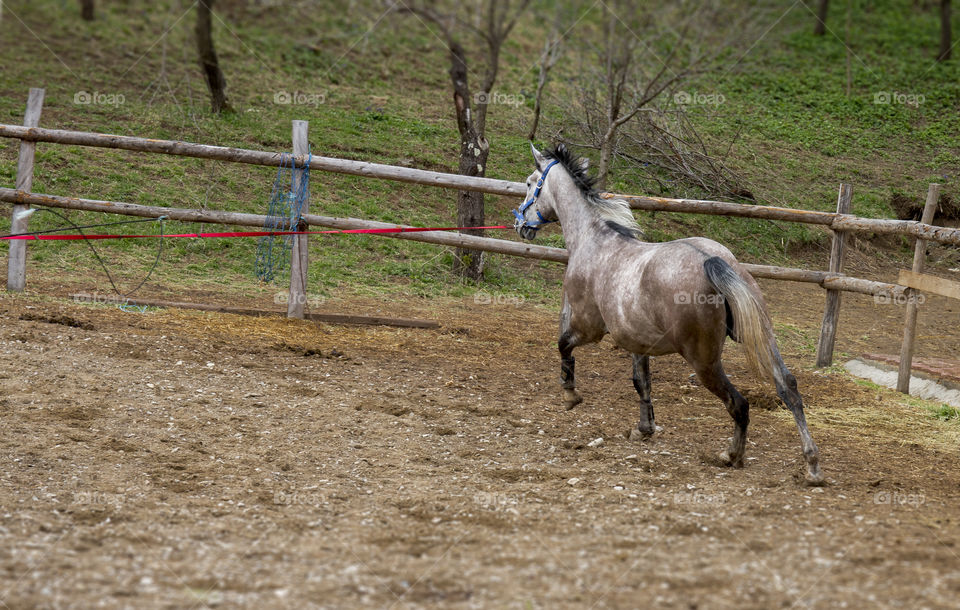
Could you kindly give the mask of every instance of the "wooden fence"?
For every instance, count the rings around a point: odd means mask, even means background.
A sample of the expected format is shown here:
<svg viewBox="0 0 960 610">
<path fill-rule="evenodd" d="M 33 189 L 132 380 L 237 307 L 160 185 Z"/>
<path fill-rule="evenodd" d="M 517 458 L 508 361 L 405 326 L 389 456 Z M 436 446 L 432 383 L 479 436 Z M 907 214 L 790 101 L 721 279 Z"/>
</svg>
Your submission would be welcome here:
<svg viewBox="0 0 960 610">
<path fill-rule="evenodd" d="M 604 197 L 623 197 L 633 209 L 715 215 L 815 224 L 834 232 L 828 272 L 765 265 L 743 264 L 754 277 L 820 284 L 828 293 L 818 346 L 817 367 L 831 365 L 842 291 L 885 297 L 889 302 L 908 302 L 901 366 L 909 374 L 916 317 L 915 289 L 899 284 L 884 283 L 847 276 L 842 272 L 846 237 L 851 232 L 905 235 L 919 238 L 913 272 L 922 272 L 922 247 L 926 240 L 960 246 L 960 229 L 932 226 L 932 211 L 925 213 L 921 222 L 863 218 L 850 215 L 851 186 L 840 186 L 836 213 L 726 202 L 608 194 Z M 268 218 L 262 215 L 220 211 L 161 207 L 31 193 L 35 145 L 42 142 L 127 150 L 277 167 L 284 163 L 281 153 L 127 136 L 38 128 L 44 90 L 31 88 L 23 126 L 0 124 L 0 137 L 15 138 L 21 141 L 15 189 L 0 187 L 0 201 L 12 203 L 15 220 L 11 230 L 17 233 L 27 232 L 27 219 L 15 213 L 33 205 L 155 218 L 162 216 L 181 221 L 263 227 Z M 524 183 L 438 172 L 305 154 L 307 149 L 307 122 L 293 121 L 294 180 L 300 180 L 303 168 L 453 189 L 475 191 L 521 198 L 527 190 Z M 567 250 L 513 241 L 442 232 L 387 233 L 382 236 L 566 263 Z M 306 284 L 307 252 L 305 235 L 296 237 L 291 267 L 291 280 L 288 316 L 302 318 Z M 392 228 L 403 226 L 360 219 L 330 217 L 304 212 L 301 227 L 316 226 L 343 229 Z M 27 241 L 15 240 L 10 243 L 7 290 L 24 290 Z M 931 185 L 931 193 L 939 193 L 939 185 Z"/>
</svg>

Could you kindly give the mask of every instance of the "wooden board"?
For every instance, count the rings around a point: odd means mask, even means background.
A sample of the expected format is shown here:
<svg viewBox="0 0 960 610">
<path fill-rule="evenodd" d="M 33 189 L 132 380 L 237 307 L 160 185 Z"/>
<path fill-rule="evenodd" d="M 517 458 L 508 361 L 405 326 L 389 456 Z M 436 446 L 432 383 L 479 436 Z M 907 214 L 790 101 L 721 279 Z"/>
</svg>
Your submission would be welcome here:
<svg viewBox="0 0 960 610">
<path fill-rule="evenodd" d="M 151 299 L 138 299 L 119 297 L 105 297 L 101 295 L 73 294 L 69 297 L 77 302 L 84 302 L 111 303 L 155 307 L 188 309 L 242 315 L 265 316 L 287 316 L 287 311 L 266 310 L 198 303 L 179 302 Z M 340 324 L 377 325 L 411 328 L 433 329 L 440 328 L 440 324 L 436 321 L 428 320 L 337 314 L 310 313 L 303 316 L 307 319 L 327 323 Z"/>
<path fill-rule="evenodd" d="M 960 283 L 931 275 L 919 273 L 907 270 L 899 270 L 898 284 L 911 288 L 938 295 L 956 299 L 960 299 Z"/>
</svg>

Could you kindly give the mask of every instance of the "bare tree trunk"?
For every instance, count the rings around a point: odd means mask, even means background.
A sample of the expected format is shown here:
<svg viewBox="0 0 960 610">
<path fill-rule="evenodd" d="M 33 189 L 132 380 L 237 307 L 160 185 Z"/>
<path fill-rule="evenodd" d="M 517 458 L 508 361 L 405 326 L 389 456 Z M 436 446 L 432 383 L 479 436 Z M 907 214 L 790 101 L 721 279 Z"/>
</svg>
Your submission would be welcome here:
<svg viewBox="0 0 960 610">
<path fill-rule="evenodd" d="M 851 2 L 848 0 L 846 14 L 845 27 L 844 46 L 846 50 L 846 97 L 850 99 L 852 90 L 852 60 L 853 52 L 851 48 L 850 33 L 851 32 L 852 10 Z"/>
<path fill-rule="evenodd" d="M 535 95 L 532 122 L 528 134 L 527 139 L 531 141 L 535 139 L 539 124 L 541 110 L 542 96 L 546 83 L 546 78 L 548 69 L 541 63 L 537 87 Z"/>
<path fill-rule="evenodd" d="M 950 0 L 941 0 L 940 4 L 941 26 L 940 47 L 938 57 L 938 61 L 948 61 L 951 57 L 952 41 L 951 18 L 951 5 Z"/>
<path fill-rule="evenodd" d="M 816 21 L 814 31 L 814 35 L 825 35 L 825 24 L 827 16 L 828 6 L 828 0 L 819 0 L 816 17 Z"/>
<path fill-rule="evenodd" d="M 95 0 L 81 0 L 81 15 L 84 20 L 90 21 L 94 20 L 95 12 Z"/>
<path fill-rule="evenodd" d="M 628 74 L 634 59 L 632 43 L 625 44 L 618 40 L 616 34 L 620 18 L 606 6 L 604 12 L 607 18 L 605 24 L 605 50 L 603 55 L 606 105 L 605 128 L 600 139 L 600 161 L 598 169 L 597 184 L 601 190 L 605 190 L 613 158 L 618 129 L 623 123 L 622 111 Z"/>
<path fill-rule="evenodd" d="M 484 193 L 461 191 L 458 193 L 457 220 L 458 226 L 484 226 Z M 467 278 L 477 281 L 482 280 L 484 268 L 484 257 L 481 251 L 458 248 L 456 251 L 455 270 Z M 477 145 L 465 141 L 461 151 L 461 156 L 459 170 L 460 175 L 480 176 L 483 172 L 478 168 L 486 163 L 489 149 L 486 140 L 481 138 L 482 147 L 480 155 L 472 159 L 472 151 Z M 484 232 L 480 230 L 464 230 L 460 232 L 467 235 L 482 236 Z"/>
<path fill-rule="evenodd" d="M 606 190 L 608 177 L 613 157 L 613 152 L 616 133 L 615 127 L 611 126 L 604 135 L 600 143 L 600 158 L 597 177 L 597 186 L 601 191 Z"/>
<path fill-rule="evenodd" d="M 485 176 L 490 145 L 485 137 L 485 120 L 491 93 L 498 73 L 500 49 L 520 16 L 532 0 L 521 0 L 510 17 L 511 5 L 510 0 L 489 0 L 482 12 L 482 2 L 478 2 L 473 25 L 469 27 L 487 44 L 486 70 L 476 97 L 471 97 L 469 85 L 466 52 L 452 29 L 458 21 L 455 14 L 442 14 L 435 11 L 435 3 L 409 1 L 391 2 L 391 9 L 416 14 L 439 27 L 450 53 L 451 66 L 449 73 L 454 89 L 454 100 L 460 142 L 459 173 L 464 176 Z M 484 225 L 484 197 L 482 193 L 460 192 L 458 196 L 457 221 L 459 226 L 474 227 Z M 459 248 L 456 252 L 455 269 L 464 277 L 478 281 L 482 280 L 484 262 L 482 252 Z M 483 230 L 462 230 L 465 235 L 483 236 Z"/>
<path fill-rule="evenodd" d="M 535 139 L 539 123 L 541 113 L 543 92 L 548 81 L 549 73 L 559 58 L 560 54 L 560 42 L 559 33 L 555 30 L 545 43 L 543 54 L 539 63 L 539 69 L 538 82 L 534 102 L 533 117 L 527 139 L 531 141 Z"/>
<path fill-rule="evenodd" d="M 198 47 L 199 59 L 211 96 L 212 111 L 218 114 L 222 111 L 232 111 L 225 93 L 226 85 L 225 78 L 219 66 L 212 35 L 212 7 L 215 0 L 198 0 L 197 5 L 196 38 Z"/>
<path fill-rule="evenodd" d="M 461 143 L 459 165 L 459 174 L 467 176 L 481 176 L 485 174 L 487 160 L 489 153 L 489 144 L 475 121 L 472 114 L 467 65 L 464 50 L 460 44 L 454 41 L 450 45 L 451 68 L 450 75 L 454 90 L 454 100 L 457 122 Z M 483 226 L 485 221 L 483 193 L 460 191 L 458 195 L 457 214 L 457 222 L 460 227 Z M 484 265 L 483 252 L 458 248 L 456 252 L 455 269 L 465 277 L 477 281 L 482 279 Z M 464 230 L 464 234 L 482 236 L 483 230 Z M 481 119 L 483 112 L 477 111 L 477 118 Z"/>
</svg>

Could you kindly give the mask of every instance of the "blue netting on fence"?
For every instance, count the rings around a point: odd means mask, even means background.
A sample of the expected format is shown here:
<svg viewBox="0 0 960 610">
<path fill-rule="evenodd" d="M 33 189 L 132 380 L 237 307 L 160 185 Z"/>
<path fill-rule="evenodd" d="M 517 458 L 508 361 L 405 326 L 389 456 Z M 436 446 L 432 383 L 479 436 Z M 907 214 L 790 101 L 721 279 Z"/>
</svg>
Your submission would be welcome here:
<svg viewBox="0 0 960 610">
<path fill-rule="evenodd" d="M 298 185 L 294 186 L 294 156 L 283 153 L 272 190 L 264 230 L 269 231 L 294 231 L 299 224 L 304 206 L 309 199 L 309 163 L 311 155 L 308 154 L 307 165 L 302 170 L 302 177 Z M 289 264 L 291 248 L 294 236 L 263 236 L 258 242 L 255 268 L 257 276 L 261 281 L 270 282 Z"/>
</svg>

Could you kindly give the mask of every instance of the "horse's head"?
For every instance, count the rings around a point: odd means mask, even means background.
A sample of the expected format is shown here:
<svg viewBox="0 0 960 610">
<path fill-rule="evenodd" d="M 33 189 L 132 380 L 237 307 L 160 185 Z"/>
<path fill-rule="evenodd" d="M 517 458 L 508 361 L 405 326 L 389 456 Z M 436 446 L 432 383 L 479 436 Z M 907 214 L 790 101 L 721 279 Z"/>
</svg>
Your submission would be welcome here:
<svg viewBox="0 0 960 610">
<path fill-rule="evenodd" d="M 537 150 L 531 142 L 531 148 L 537 168 L 526 180 L 527 192 L 523 203 L 513 212 L 516 218 L 514 227 L 522 239 L 533 240 L 537 232 L 543 225 L 557 221 L 557 216 L 551 197 L 545 196 L 544 189 L 546 179 L 551 169 L 559 162 L 555 159 L 547 158 Z"/>
</svg>

